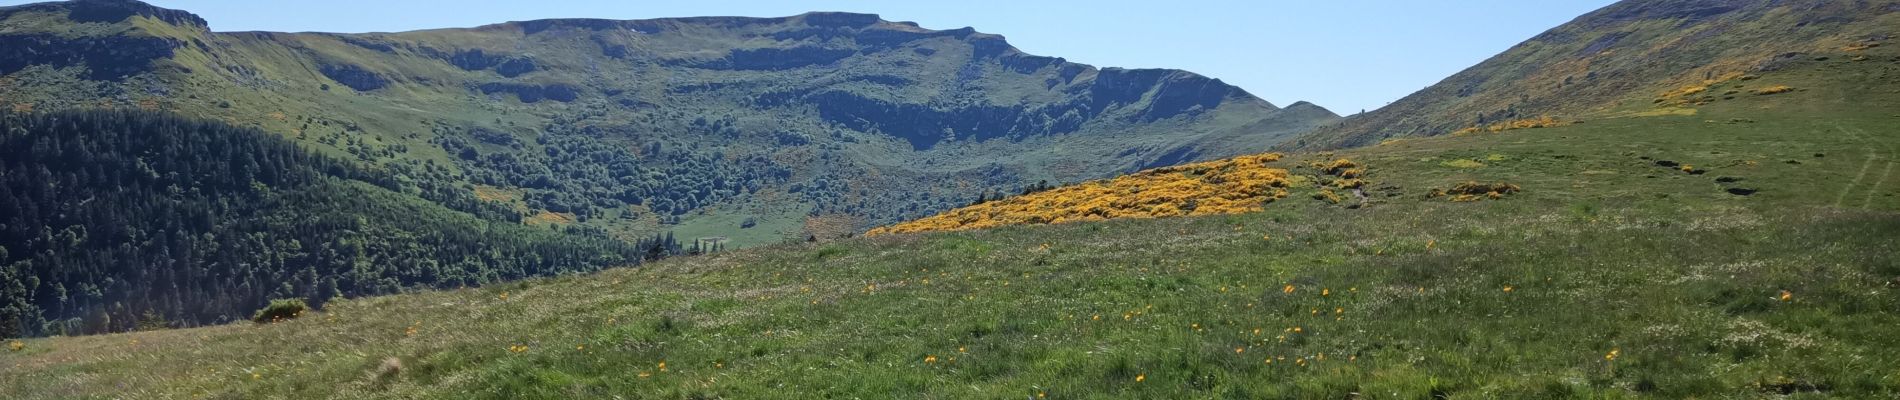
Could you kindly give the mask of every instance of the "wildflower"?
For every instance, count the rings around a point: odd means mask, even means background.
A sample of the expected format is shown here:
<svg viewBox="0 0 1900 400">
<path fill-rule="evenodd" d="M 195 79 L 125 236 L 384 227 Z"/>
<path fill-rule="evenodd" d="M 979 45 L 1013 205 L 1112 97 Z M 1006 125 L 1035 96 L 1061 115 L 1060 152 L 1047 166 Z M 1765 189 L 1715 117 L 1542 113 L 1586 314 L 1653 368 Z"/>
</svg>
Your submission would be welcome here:
<svg viewBox="0 0 1900 400">
<path fill-rule="evenodd" d="M 1224 286 L 1223 286 L 1219 288 L 1219 292 L 1223 292 L 1223 293 L 1228 291 L 1228 287 Z"/>
<path fill-rule="evenodd" d="M 1270 241 L 1271 239 L 1271 235 L 1263 235 L 1263 240 Z"/>
<path fill-rule="evenodd" d="M 1125 322 L 1127 320 L 1132 320 L 1133 313 L 1131 312 L 1125 312 L 1123 317 L 1124 317 Z"/>
<path fill-rule="evenodd" d="M 1145 381 L 1145 374 L 1138 374 L 1135 378 L 1136 383 L 1137 382 L 1141 382 Z"/>
<path fill-rule="evenodd" d="M 1097 315 L 1093 315 L 1091 318 L 1092 321 L 1099 321 L 1101 317 L 1099 314 L 1095 314 Z"/>
<path fill-rule="evenodd" d="M 667 370 L 667 366 L 665 361 L 660 361 L 657 365 L 658 370 L 663 372 Z"/>
<path fill-rule="evenodd" d="M 936 356 L 932 355 L 928 355 L 924 358 L 924 362 L 928 364 L 929 363 L 935 363 L 938 359 Z"/>
<path fill-rule="evenodd" d="M 1200 331 L 1201 329 L 1200 325 L 1197 323 L 1193 323 L 1190 328 L 1196 331 Z"/>
<path fill-rule="evenodd" d="M 251 377 L 253 380 L 257 380 L 261 379 L 261 374 L 259 373 L 253 373 L 252 372 Z"/>
<path fill-rule="evenodd" d="M 509 292 L 507 291 L 503 291 L 502 293 L 498 295 L 498 299 L 501 300 L 507 300 L 509 296 Z"/>
<path fill-rule="evenodd" d="M 1283 293 L 1289 294 L 1293 293 L 1296 289 L 1294 285 L 1288 284 L 1282 289 Z"/>
<path fill-rule="evenodd" d="M 1330 296 L 1330 289 L 1328 288 L 1323 288 L 1321 293 L 1323 297 L 1328 296 Z"/>
<path fill-rule="evenodd" d="M 18 340 L 13 340 L 9 342 L 8 347 L 10 350 L 15 352 L 22 351 L 25 347 L 25 342 Z"/>
<path fill-rule="evenodd" d="M 1620 356 L 1620 349 L 1614 348 L 1604 356 L 1606 361 L 1613 361 Z"/>
<path fill-rule="evenodd" d="M 1240 354 L 1244 352 L 1245 349 L 1243 345 L 1243 347 L 1237 347 L 1233 350 L 1236 354 Z"/>
<path fill-rule="evenodd" d="M 1336 307 L 1334 311 L 1335 316 L 1336 315 L 1343 314 L 1343 307 Z"/>
<path fill-rule="evenodd" d="M 1427 250 L 1431 250 L 1435 248 L 1435 243 L 1436 243 L 1435 239 L 1430 239 L 1432 240 L 1428 240 L 1428 243 L 1426 247 Z"/>
<path fill-rule="evenodd" d="M 723 369 L 723 362 L 715 362 L 715 368 L 718 369 Z"/>
<path fill-rule="evenodd" d="M 966 347 L 963 346 L 959 346 L 957 350 L 960 353 L 967 353 L 967 351 Z"/>
<path fill-rule="evenodd" d="M 1509 285 L 1507 285 L 1502 288 L 1503 293 L 1504 292 L 1509 293 L 1514 291 L 1514 287 Z"/>
<path fill-rule="evenodd" d="M 1787 290 L 1781 290 L 1778 299 L 1784 302 L 1791 301 L 1793 297 L 1792 292 Z"/>
<path fill-rule="evenodd" d="M 651 373 L 646 371 L 642 371 L 637 374 L 638 377 L 643 379 L 647 378 L 651 376 Z"/>
<path fill-rule="evenodd" d="M 1295 333 L 1303 333 L 1303 328 L 1298 326 L 1295 326 L 1292 331 Z"/>
<path fill-rule="evenodd" d="M 583 344 L 581 345 L 577 345 L 576 348 L 577 351 L 580 351 L 585 349 L 585 345 Z"/>
<path fill-rule="evenodd" d="M 1255 328 L 1251 331 L 1253 335 L 1257 336 L 1261 334 L 1261 329 L 1259 328 Z"/>
</svg>

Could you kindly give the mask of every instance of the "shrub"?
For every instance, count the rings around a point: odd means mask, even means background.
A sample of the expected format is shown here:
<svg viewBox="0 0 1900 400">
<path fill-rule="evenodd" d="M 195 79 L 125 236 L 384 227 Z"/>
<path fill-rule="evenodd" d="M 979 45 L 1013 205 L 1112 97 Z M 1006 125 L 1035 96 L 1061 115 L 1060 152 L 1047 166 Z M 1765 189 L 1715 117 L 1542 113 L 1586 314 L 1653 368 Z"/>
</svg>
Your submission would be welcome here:
<svg viewBox="0 0 1900 400">
<path fill-rule="evenodd" d="M 297 318 L 309 309 L 304 300 L 300 299 L 282 299 L 272 300 L 269 305 L 254 314 L 252 321 L 259 323 L 270 323 Z"/>
<path fill-rule="evenodd" d="M 1765 88 L 1754 91 L 1756 95 L 1770 95 L 1790 92 L 1794 90 L 1794 88 L 1784 85 L 1777 85 Z"/>
<path fill-rule="evenodd" d="M 1501 183 L 1490 184 L 1473 182 L 1466 182 L 1449 189 L 1432 189 L 1427 196 L 1431 198 L 1450 196 L 1450 200 L 1456 202 L 1465 202 L 1487 199 L 1501 199 L 1506 196 L 1523 190 L 1517 184 Z"/>
</svg>

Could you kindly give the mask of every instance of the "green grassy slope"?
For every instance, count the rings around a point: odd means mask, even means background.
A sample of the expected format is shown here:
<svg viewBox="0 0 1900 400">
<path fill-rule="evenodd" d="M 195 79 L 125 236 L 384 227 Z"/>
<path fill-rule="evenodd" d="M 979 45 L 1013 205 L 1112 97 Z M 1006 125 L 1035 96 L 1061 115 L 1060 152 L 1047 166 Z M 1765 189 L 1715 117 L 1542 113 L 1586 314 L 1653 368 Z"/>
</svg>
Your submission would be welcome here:
<svg viewBox="0 0 1900 400">
<path fill-rule="evenodd" d="M 511 189 L 529 214 L 605 228 L 630 238 L 665 229 L 733 237 L 738 244 L 772 243 L 797 234 L 797 220 L 808 215 L 844 215 L 863 221 L 859 228 L 923 215 L 967 202 L 984 189 L 1008 189 L 1042 180 L 1069 182 L 1102 177 L 1137 168 L 1254 152 L 1301 131 L 1338 119 L 1325 110 L 1286 112 L 1233 86 L 1185 71 L 1100 68 L 1019 52 L 1000 37 L 971 29 L 933 30 L 862 14 L 814 13 L 782 18 L 695 18 L 619 21 L 577 19 L 513 22 L 473 28 L 366 34 L 212 32 L 196 17 L 164 19 L 170 11 L 114 0 L 17 6 L 0 12 L 0 40 L 25 51 L 0 65 L 0 106 L 39 110 L 104 107 L 164 110 L 258 127 L 333 154 L 419 173 L 415 179 L 437 179 Z M 123 21 L 63 14 L 87 8 L 133 7 L 136 12 Z M 783 233 L 739 228 L 732 223 L 749 217 L 779 222 Z M 598 147 L 584 156 L 560 157 L 584 144 Z"/>
<path fill-rule="evenodd" d="M 1667 98 L 1662 93 L 1779 69 L 1790 63 L 1825 56 L 1840 56 L 1844 49 L 1889 43 L 1900 20 L 1900 1 L 1860 1 L 1634 0 L 1618 2 L 1552 29 L 1487 60 L 1387 106 L 1323 128 L 1277 147 L 1293 149 L 1319 149 L 1369 145 L 1387 138 L 1437 135 L 1506 121 L 1551 116 L 1562 120 L 1589 119 L 1721 97 L 1719 92 Z M 1889 63 L 1891 59 L 1877 58 L 1874 62 Z"/>
<path fill-rule="evenodd" d="M 1594 119 L 1564 127 L 1405 140 L 1333 153 L 1293 154 L 1286 165 L 1348 157 L 1369 166 L 1367 201 L 1338 204 L 1309 199 L 1309 186 L 1255 214 L 1020 227 L 787 245 L 518 284 L 346 301 L 294 322 L 25 341 L 19 351 L 0 352 L 0 395 L 15 398 L 99 397 L 366 398 L 764 397 L 1061 398 L 1683 398 L 1880 398 L 1900 389 L 1900 182 L 1895 170 L 1900 96 L 1889 64 L 1838 59 L 1797 63 L 1744 84 L 1801 87 L 1800 91 L 1711 102 L 1687 112 Z M 1424 194 L 1465 181 L 1508 182 L 1524 189 L 1499 201 L 1453 202 Z M 1698 175 L 1656 162 L 1690 164 Z"/>
</svg>

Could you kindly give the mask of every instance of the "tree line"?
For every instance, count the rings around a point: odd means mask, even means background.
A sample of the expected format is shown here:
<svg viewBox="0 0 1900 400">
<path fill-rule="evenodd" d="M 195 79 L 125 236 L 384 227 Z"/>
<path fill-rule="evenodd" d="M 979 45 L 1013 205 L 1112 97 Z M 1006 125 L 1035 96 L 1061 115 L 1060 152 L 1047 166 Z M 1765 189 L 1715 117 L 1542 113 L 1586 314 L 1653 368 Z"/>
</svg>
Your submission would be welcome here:
<svg viewBox="0 0 1900 400">
<path fill-rule="evenodd" d="M 116 332 L 148 327 L 181 327 L 241 320 L 273 298 L 304 298 L 317 308 L 331 298 L 395 293 L 418 288 L 447 288 L 635 264 L 688 251 L 669 236 L 623 242 L 588 229 L 549 230 L 520 224 L 520 215 L 508 207 L 475 199 L 468 189 L 442 182 L 423 180 L 310 152 L 290 141 L 260 131 L 156 113 L 133 111 L 67 111 L 0 116 L 0 337 Z"/>
</svg>

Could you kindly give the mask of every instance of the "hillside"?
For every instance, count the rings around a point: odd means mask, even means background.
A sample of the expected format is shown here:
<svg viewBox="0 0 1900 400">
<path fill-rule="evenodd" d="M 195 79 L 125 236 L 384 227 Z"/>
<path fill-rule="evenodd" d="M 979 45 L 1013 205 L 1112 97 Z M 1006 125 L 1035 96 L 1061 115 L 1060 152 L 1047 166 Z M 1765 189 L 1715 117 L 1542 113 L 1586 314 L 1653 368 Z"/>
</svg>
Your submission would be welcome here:
<svg viewBox="0 0 1900 400">
<path fill-rule="evenodd" d="M 1641 123 L 1669 115 L 1726 124 L 1752 124 L 1764 119 L 1806 119 L 1871 113 L 1878 122 L 1881 110 L 1894 109 L 1893 93 L 1900 92 L 1900 51 L 1882 45 L 1895 23 L 1900 23 L 1900 6 L 1785 3 L 1775 6 L 1753 3 L 1624 1 L 1579 18 L 1388 107 L 1316 129 L 1287 147 L 1385 146 L 1402 144 L 1419 136 L 1472 136 L 1482 140 L 1509 140 L 1491 136 L 1531 129 L 1600 124 L 1649 132 Z M 1227 179 L 1217 166 L 1254 163 L 1246 157 L 1165 168 L 963 207 L 927 217 L 874 229 L 871 233 L 950 231 L 1010 225 L 1100 220 L 1109 214 L 1137 217 L 1251 213 L 1283 199 L 1306 199 L 1353 208 L 1377 204 L 1386 197 L 1419 196 L 1466 201 L 1508 196 L 1521 188 L 1491 180 L 1512 179 L 1505 173 L 1467 182 L 1442 182 L 1428 189 L 1381 185 L 1383 175 L 1409 172 L 1387 170 L 1385 163 L 1333 158 L 1312 151 L 1268 170 L 1287 177 L 1270 196 L 1231 190 L 1194 190 L 1184 193 L 1152 178 L 1165 176 L 1169 182 L 1195 182 L 1210 189 Z M 1894 155 L 1878 147 L 1862 170 L 1841 172 L 1858 181 L 1884 182 L 1892 174 L 1880 160 Z M 1498 112 L 1459 123 L 1443 110 L 1468 110 L 1483 104 L 1502 105 Z M 1551 71 L 1579 68 L 1592 78 L 1555 86 L 1543 84 Z M 1446 162 L 1445 166 L 1484 173 L 1489 156 L 1480 154 Z M 1888 127 L 1871 121 L 1861 130 L 1842 133 L 1874 144 Z M 1625 32 L 1594 39 L 1598 44 L 1582 53 L 1565 45 L 1604 32 Z M 1249 205 L 1196 210 L 1195 205 L 1211 201 L 1232 203 L 1236 197 L 1248 199 Z M 1792 20 L 1797 34 L 1776 36 L 1769 27 Z M 1443 96 L 1449 82 L 1468 82 L 1457 96 Z M 1835 129 L 1822 120 L 1800 129 Z M 1691 168 L 1710 168 L 1708 161 L 1679 165 Z M 1572 132 L 1599 132 L 1604 127 L 1578 127 Z M 1729 112 L 1720 116 L 1705 113 L 1715 107 Z M 1707 42 L 1684 41 L 1684 32 Z M 1707 36 L 1716 31 L 1725 33 L 1719 40 Z M 1740 160 L 1716 160 L 1726 167 Z M 1654 47 L 1657 40 L 1677 47 Z M 1820 90 L 1820 97 L 1798 95 Z M 1766 61 L 1750 57 L 1772 54 Z M 1863 203 L 1874 204 L 1871 193 Z"/>
<path fill-rule="evenodd" d="M 1549 30 L 1476 65 L 1384 107 L 1276 146 L 1282 149 L 1324 149 L 1370 145 L 1388 138 L 1438 135 L 1546 117 L 1564 121 L 1648 113 L 1688 112 L 1699 105 L 1745 97 L 1748 91 L 1713 90 L 1714 85 L 1746 83 L 1747 77 L 1784 69 L 1791 65 L 1826 57 L 1892 66 L 1895 60 L 1861 52 L 1890 42 L 1900 21 L 1900 2 L 1885 0 L 1862 1 L 1633 0 L 1616 3 Z"/>
<path fill-rule="evenodd" d="M 866 236 L 900 233 L 981 229 L 1010 225 L 1094 221 L 1125 218 L 1147 218 L 1226 214 L 1260 211 L 1265 204 L 1286 197 L 1288 187 L 1299 181 L 1283 169 L 1270 167 L 1283 155 L 1271 153 L 1154 169 L 1109 179 L 1028 192 L 1021 195 L 986 201 L 925 218 L 871 230 Z"/>
<path fill-rule="evenodd" d="M 710 17 L 621 21 L 584 19 L 524 21 L 469 28 L 369 34 L 217 32 L 195 15 L 127 0 L 82 0 L 0 8 L 0 77 L 0 105 L 19 110 L 134 108 L 216 119 L 280 134 L 316 150 L 393 170 L 416 180 L 444 179 L 493 201 L 512 204 L 533 223 L 582 224 L 632 239 L 670 230 L 687 237 L 723 236 L 740 246 L 847 232 L 921 216 L 966 203 L 984 190 L 1011 191 L 1037 181 L 1076 182 L 1151 167 L 1251 153 L 1339 117 L 1310 103 L 1284 110 L 1216 79 L 1176 70 L 1099 68 L 1020 52 L 1000 36 L 967 29 L 935 30 L 864 14 L 813 13 L 781 18 Z M 806 232 L 811 222 L 831 222 L 843 231 Z"/>
<path fill-rule="evenodd" d="M 1700 105 L 1696 115 L 1664 114 L 1600 119 L 1566 126 L 1402 140 L 1330 153 L 1291 153 L 1267 166 L 1306 176 L 1312 162 L 1348 159 L 1364 165 L 1368 200 L 1358 209 L 1311 198 L 1316 186 L 1289 185 L 1290 195 L 1253 213 L 1006 227 L 950 233 L 896 234 L 826 243 L 788 244 L 508 285 L 349 300 L 290 322 L 21 341 L 17 351 L 0 351 L 0 396 L 25 399 L 111 396 L 265 398 L 784 398 L 1288 398 L 1882 398 L 1900 393 L 1900 280 L 1900 178 L 1895 175 L 1900 77 L 1879 64 L 1833 59 L 1801 62 L 1748 83 L 1803 89 Z M 1497 200 L 1459 202 L 1427 194 L 1471 181 L 1515 184 L 1523 190 Z M 1883 46 L 1874 57 L 1900 55 Z"/>
<path fill-rule="evenodd" d="M 262 132 L 147 112 L 90 111 L 0 115 L 0 337 L 72 335 L 197 326 L 245 320 L 270 299 L 303 298 L 317 307 L 334 298 L 398 293 L 419 288 L 449 288 L 630 265 L 679 250 L 648 251 L 662 237 L 631 244 L 577 229 L 565 232 L 522 226 L 513 211 L 443 187 L 403 182 L 389 174 L 356 168 L 351 161 L 313 154 L 291 142 Z"/>
</svg>

